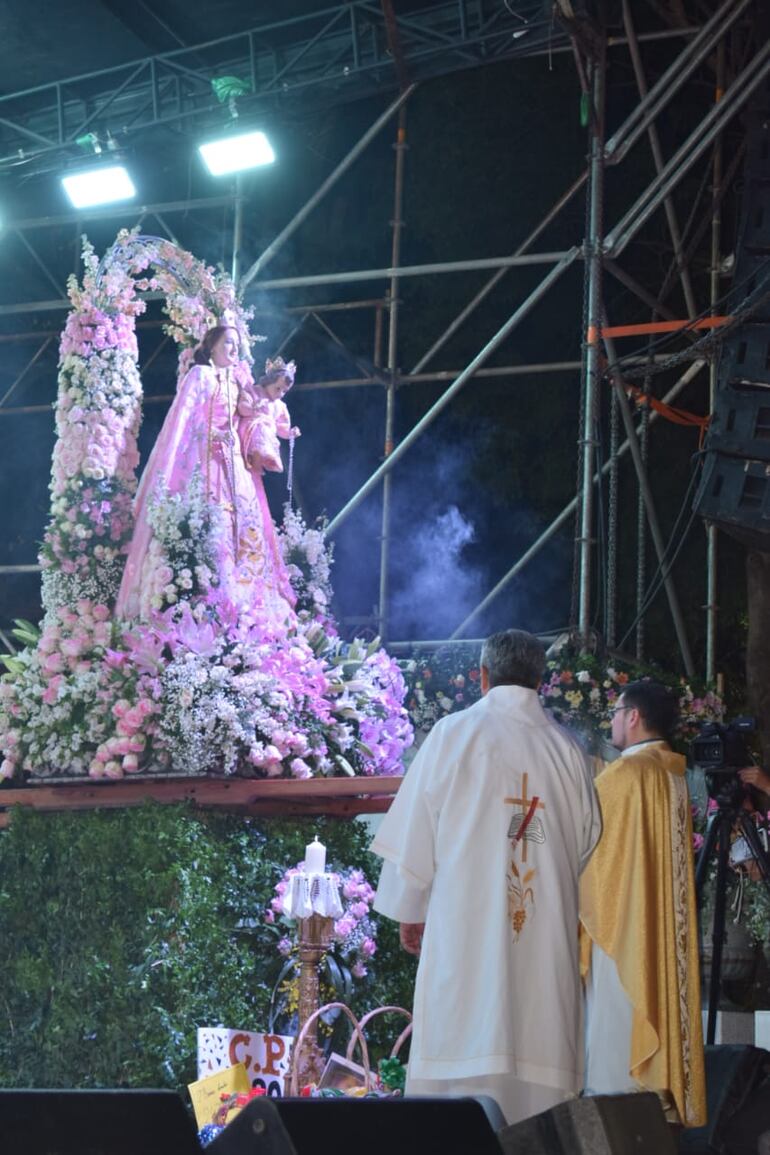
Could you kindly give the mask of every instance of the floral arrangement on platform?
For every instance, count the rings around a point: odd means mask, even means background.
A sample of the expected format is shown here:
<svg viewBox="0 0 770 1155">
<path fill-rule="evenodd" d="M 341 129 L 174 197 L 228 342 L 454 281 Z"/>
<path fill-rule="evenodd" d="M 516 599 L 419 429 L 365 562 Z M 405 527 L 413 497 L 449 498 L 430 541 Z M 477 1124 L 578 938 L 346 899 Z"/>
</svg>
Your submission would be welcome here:
<svg viewBox="0 0 770 1155">
<path fill-rule="evenodd" d="M 410 716 L 416 730 L 427 731 L 444 716 L 461 711 L 481 697 L 479 658 L 479 646 L 461 645 L 437 650 L 431 654 L 419 654 L 407 664 L 405 675 L 407 686 L 407 703 Z"/>
<path fill-rule="evenodd" d="M 280 540 L 298 596 L 298 626 L 278 637 L 260 622 L 258 610 L 241 618 L 215 587 L 212 546 L 218 532 L 217 509 L 206 502 L 195 480 L 183 495 L 156 494 L 149 510 L 156 553 L 152 586 L 143 591 L 142 622 L 113 622 L 112 611 L 131 534 L 142 398 L 134 322 L 145 306 L 139 290 L 161 291 L 165 295 L 166 330 L 182 348 L 180 374 L 187 369 L 193 346 L 222 317 L 241 334 L 241 372 L 249 372 L 249 314 L 239 305 L 233 283 L 166 240 L 124 231 L 100 261 L 86 241 L 82 287 L 71 277 L 67 289 L 73 305 L 62 336 L 51 490 L 51 515 L 42 549 L 44 619 L 40 626 L 18 621 L 13 632 L 22 649 L 3 658 L 7 671 L 0 683 L 0 776 L 117 778 L 134 773 L 243 774 L 262 777 L 401 773 L 401 754 L 412 741 L 412 728 L 403 705 L 405 687 L 397 664 L 377 644 L 341 644 L 331 617 L 330 551 L 321 528 L 307 528 L 299 513 L 288 509 Z"/>
<path fill-rule="evenodd" d="M 372 910 L 375 892 L 361 869 L 344 867 L 331 873 L 339 888 L 343 906 L 342 914 L 334 923 L 332 944 L 321 965 L 324 1002 L 331 1001 L 337 996 L 347 1003 L 352 996 L 356 984 L 368 976 L 370 963 L 377 950 L 377 926 Z M 294 925 L 283 913 L 283 902 L 293 875 L 302 873 L 304 863 L 298 863 L 296 867 L 289 868 L 276 885 L 274 897 L 264 915 L 264 924 L 276 938 L 276 951 L 284 960 L 274 991 L 270 1030 L 274 1028 L 276 1019 L 290 1022 L 297 1014 L 299 993 L 298 980 L 298 951 L 294 935 Z"/>
<path fill-rule="evenodd" d="M 678 745 L 685 751 L 702 723 L 722 720 L 725 707 L 720 697 L 708 688 L 692 685 L 668 673 L 616 659 L 606 662 L 591 654 L 582 654 L 571 648 L 565 648 L 549 657 L 540 695 L 544 705 L 564 724 L 578 733 L 593 749 L 610 736 L 612 706 L 628 682 L 642 678 L 654 678 L 669 686 L 679 697 L 680 721 L 676 737 Z M 478 646 L 459 646 L 436 651 L 430 655 L 419 655 L 408 663 L 405 674 L 409 712 L 416 729 L 427 730 L 444 716 L 460 711 L 481 697 Z"/>
<path fill-rule="evenodd" d="M 608 740 L 611 727 L 611 710 L 626 684 L 637 679 L 652 678 L 670 687 L 679 699 L 679 723 L 675 737 L 676 745 L 685 753 L 702 723 L 722 720 L 724 713 L 724 704 L 719 696 L 705 687 L 699 688 L 663 671 L 647 668 L 615 659 L 605 665 L 595 655 L 578 653 L 571 649 L 566 649 L 548 662 L 548 675 L 541 686 L 540 693 L 545 706 L 553 711 L 559 720 L 579 732 L 592 746 L 603 738 Z"/>
<path fill-rule="evenodd" d="M 216 616 L 196 617 L 186 602 L 167 609 L 145 625 L 112 623 L 108 607 L 83 600 L 74 611 L 63 609 L 48 616 L 41 631 L 29 623 L 19 623 L 13 633 L 26 646 L 20 653 L 3 658 L 9 671 L 0 682 L 0 778 L 30 771 L 41 777 L 86 775 L 113 778 L 135 773 L 234 774 L 305 779 L 316 775 L 401 773 L 401 756 L 412 740 L 411 724 L 397 697 L 403 684 L 397 663 L 374 644 L 361 652 L 339 643 L 324 653 L 329 639 L 315 622 L 287 637 L 267 636 L 258 625 L 240 621 L 232 607 L 219 603 Z"/>
</svg>

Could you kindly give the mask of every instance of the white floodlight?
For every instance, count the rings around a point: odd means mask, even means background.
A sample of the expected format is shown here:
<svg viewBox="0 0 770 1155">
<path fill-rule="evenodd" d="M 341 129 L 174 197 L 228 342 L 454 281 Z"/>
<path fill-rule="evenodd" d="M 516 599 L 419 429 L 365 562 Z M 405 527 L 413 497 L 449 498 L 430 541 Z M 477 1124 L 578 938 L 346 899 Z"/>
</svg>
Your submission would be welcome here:
<svg viewBox="0 0 770 1155">
<path fill-rule="evenodd" d="M 61 182 L 74 208 L 86 208 L 128 199 L 136 196 L 136 190 L 127 170 L 121 165 L 101 166 L 81 171 L 62 177 Z"/>
<path fill-rule="evenodd" d="M 230 174 L 271 163 L 275 160 L 275 154 L 266 135 L 261 130 L 227 137 L 199 145 L 198 149 L 211 175 L 218 176 Z"/>
</svg>

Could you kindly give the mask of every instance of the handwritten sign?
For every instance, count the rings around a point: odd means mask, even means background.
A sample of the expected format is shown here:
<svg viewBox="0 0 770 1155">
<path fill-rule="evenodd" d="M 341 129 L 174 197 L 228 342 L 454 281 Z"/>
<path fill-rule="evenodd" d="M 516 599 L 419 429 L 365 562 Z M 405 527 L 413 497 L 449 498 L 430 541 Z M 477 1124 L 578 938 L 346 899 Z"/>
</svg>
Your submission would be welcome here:
<svg viewBox="0 0 770 1155">
<path fill-rule="evenodd" d="M 285 1094 L 290 1072 L 291 1051 L 294 1041 L 293 1037 L 216 1027 L 212 1028 L 199 1028 L 197 1034 L 198 1075 L 200 1079 L 240 1063 L 245 1068 L 249 1087 L 261 1087 L 270 1097 L 281 1097 Z"/>
<path fill-rule="evenodd" d="M 222 1096 L 240 1092 L 247 1092 L 250 1088 L 250 1082 L 243 1064 L 239 1063 L 233 1066 L 217 1071 L 187 1086 L 199 1129 L 213 1121 L 216 1113 L 222 1105 Z"/>
</svg>

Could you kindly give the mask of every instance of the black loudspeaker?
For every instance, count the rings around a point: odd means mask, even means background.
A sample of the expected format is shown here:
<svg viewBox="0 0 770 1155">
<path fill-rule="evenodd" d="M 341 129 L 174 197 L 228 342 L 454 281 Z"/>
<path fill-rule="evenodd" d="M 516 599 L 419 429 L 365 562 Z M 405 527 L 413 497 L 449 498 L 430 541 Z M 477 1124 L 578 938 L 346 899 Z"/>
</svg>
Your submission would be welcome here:
<svg viewBox="0 0 770 1155">
<path fill-rule="evenodd" d="M 200 1155 L 201 1150 L 194 1125 L 180 1097 L 175 1092 L 160 1090 L 31 1090 L 0 1090 L 0 1150 L 3 1155 Z"/>
<path fill-rule="evenodd" d="M 401 1099 L 313 1099 L 307 1098 L 257 1099 L 248 1104 L 206 1149 L 207 1155 L 353 1155 L 356 1151 L 369 1155 L 449 1155 L 456 1152 L 465 1155 L 501 1155 L 501 1146 L 480 1102 L 474 1098 L 408 1097 Z"/>
<path fill-rule="evenodd" d="M 541 1114 L 504 1129 L 498 1136 L 504 1155 L 676 1155 L 676 1146 L 657 1095 L 649 1093 L 587 1097 L 567 1101 Z"/>
<path fill-rule="evenodd" d="M 751 299 L 750 317 L 726 337 L 719 361 L 712 419 L 705 439 L 703 470 L 694 501 L 695 512 L 744 543 L 749 549 L 770 550 L 770 86 L 765 82 L 752 97 L 747 120 L 747 142 L 739 242 L 736 257 L 735 284 L 736 308 Z"/>
<path fill-rule="evenodd" d="M 770 1155 L 770 1052 L 752 1046 L 723 1044 L 705 1047 L 708 1119 L 706 1127 L 684 1131 L 680 1139 L 680 1152 L 684 1155 L 756 1155 Z"/>
<path fill-rule="evenodd" d="M 727 456 L 714 452 L 706 455 L 700 484 L 695 501 L 696 511 L 751 549 L 770 550 L 770 463 Z"/>
</svg>

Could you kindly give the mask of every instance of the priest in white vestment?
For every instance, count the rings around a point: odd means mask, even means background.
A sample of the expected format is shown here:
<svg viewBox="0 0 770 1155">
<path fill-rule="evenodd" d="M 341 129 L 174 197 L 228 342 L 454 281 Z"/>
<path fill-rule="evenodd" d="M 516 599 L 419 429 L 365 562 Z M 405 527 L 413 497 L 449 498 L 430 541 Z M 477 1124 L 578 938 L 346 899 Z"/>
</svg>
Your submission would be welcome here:
<svg viewBox="0 0 770 1155">
<path fill-rule="evenodd" d="M 600 818 L 589 762 L 577 743 L 543 709 L 536 691 L 546 662 L 542 645 L 533 635 L 512 629 L 488 638 L 481 652 L 482 699 L 464 712 L 441 719 L 424 742 L 373 842 L 372 850 L 385 860 L 374 908 L 401 923 L 402 944 L 420 955 L 414 999 L 414 1022 L 406 1094 L 492 1095 L 510 1124 L 547 1109 L 578 1091 L 582 1085 L 581 995 L 578 962 L 578 878 L 600 834 Z"/>
</svg>

